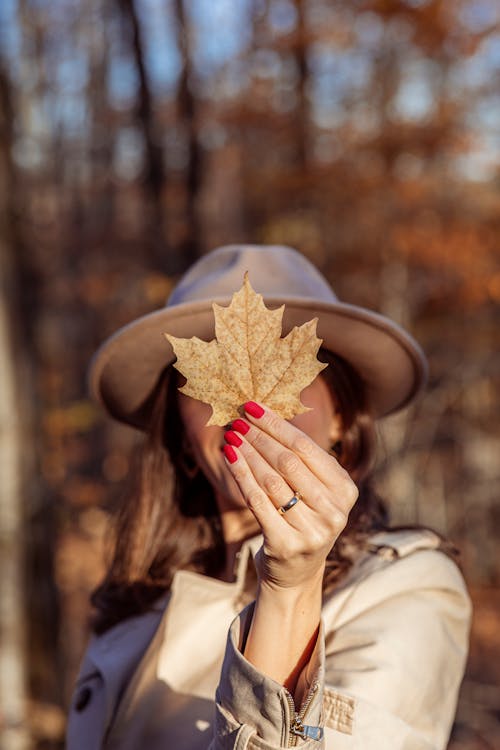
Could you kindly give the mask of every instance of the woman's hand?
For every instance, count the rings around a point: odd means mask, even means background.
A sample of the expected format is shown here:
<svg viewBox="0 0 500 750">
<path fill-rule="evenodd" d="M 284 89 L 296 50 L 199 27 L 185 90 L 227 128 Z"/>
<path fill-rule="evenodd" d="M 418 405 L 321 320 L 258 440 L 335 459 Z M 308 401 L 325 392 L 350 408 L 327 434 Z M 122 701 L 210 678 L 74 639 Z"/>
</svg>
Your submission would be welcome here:
<svg viewBox="0 0 500 750">
<path fill-rule="evenodd" d="M 263 532 L 264 544 L 257 556 L 256 561 L 261 585 L 277 590 L 293 588 L 298 589 L 322 578 L 326 557 L 347 523 L 348 515 L 358 496 L 357 488 L 347 472 L 341 467 L 334 457 L 322 449 L 302 431 L 267 408 L 250 402 L 245 408 L 246 420 L 235 420 L 232 430 L 224 436 L 231 447 L 225 446 L 226 461 L 250 509 L 255 516 Z M 298 492 L 301 500 L 283 515 L 277 511 Z"/>
<path fill-rule="evenodd" d="M 224 448 L 227 463 L 248 505 L 263 530 L 264 542 L 256 557 L 259 582 L 254 612 L 246 643 L 240 643 L 240 649 L 253 665 L 286 687 L 294 696 L 296 706 L 300 706 L 309 684 L 307 667 L 316 643 L 321 612 L 322 582 L 326 557 L 346 524 L 349 513 L 358 496 L 357 488 L 346 471 L 306 434 L 265 407 L 250 402 L 244 405 L 247 421 L 235 420 L 232 430 L 224 435 L 228 444 Z M 298 492 L 301 500 L 282 515 L 277 511 Z"/>
</svg>

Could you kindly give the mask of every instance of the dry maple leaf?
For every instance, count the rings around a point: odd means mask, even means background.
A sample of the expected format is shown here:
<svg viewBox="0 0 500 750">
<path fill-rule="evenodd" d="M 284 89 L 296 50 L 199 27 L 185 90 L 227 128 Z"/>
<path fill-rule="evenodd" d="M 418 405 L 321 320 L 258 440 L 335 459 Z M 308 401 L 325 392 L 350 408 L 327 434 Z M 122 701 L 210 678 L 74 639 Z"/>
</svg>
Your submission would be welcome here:
<svg viewBox="0 0 500 750">
<path fill-rule="evenodd" d="M 257 294 L 251 285 L 246 271 L 242 288 L 234 293 L 229 306 L 225 308 L 213 303 L 216 339 L 206 342 L 194 337 L 187 339 L 164 333 L 177 357 L 174 367 L 187 378 L 187 383 L 178 389 L 183 393 L 210 405 L 213 411 L 207 425 L 225 426 L 240 414 L 240 408 L 246 401 L 254 400 L 265 404 L 285 419 L 310 410 L 300 402 L 300 394 L 327 365 L 315 358 L 322 341 L 316 335 L 317 317 L 295 328 L 282 339 L 281 334 L 284 305 L 274 311 L 266 308 L 261 294 Z"/>
</svg>

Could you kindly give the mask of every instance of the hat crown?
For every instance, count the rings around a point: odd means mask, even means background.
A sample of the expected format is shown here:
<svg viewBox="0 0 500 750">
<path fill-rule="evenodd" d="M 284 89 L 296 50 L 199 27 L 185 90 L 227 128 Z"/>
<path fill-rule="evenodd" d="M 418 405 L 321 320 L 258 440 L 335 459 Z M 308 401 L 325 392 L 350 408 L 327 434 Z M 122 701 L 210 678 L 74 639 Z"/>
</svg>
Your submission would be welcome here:
<svg viewBox="0 0 500 750">
<path fill-rule="evenodd" d="M 338 300 L 326 280 L 308 259 L 292 248 L 284 245 L 246 245 L 232 244 L 220 247 L 203 256 L 184 274 L 167 299 L 167 307 L 222 297 L 229 297 L 242 286 L 244 273 L 248 270 L 250 282 L 255 291 L 269 298 L 300 298 L 333 303 Z"/>
</svg>

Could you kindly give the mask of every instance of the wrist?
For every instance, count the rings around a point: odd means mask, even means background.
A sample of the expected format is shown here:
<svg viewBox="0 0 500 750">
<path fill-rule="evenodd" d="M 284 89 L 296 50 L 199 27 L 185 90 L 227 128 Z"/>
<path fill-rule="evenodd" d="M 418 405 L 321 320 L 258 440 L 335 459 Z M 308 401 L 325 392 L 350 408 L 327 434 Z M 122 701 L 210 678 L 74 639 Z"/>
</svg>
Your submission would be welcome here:
<svg viewBox="0 0 500 750">
<path fill-rule="evenodd" d="M 297 601 L 310 599 L 322 593 L 324 573 L 324 565 L 321 568 L 313 572 L 305 579 L 292 584 L 283 585 L 269 579 L 259 579 L 258 594 L 265 596 L 270 596 L 285 601 Z"/>
<path fill-rule="evenodd" d="M 311 578 L 306 582 L 293 586 L 282 587 L 268 581 L 260 581 L 258 587 L 256 600 L 257 606 L 264 605 L 270 609 L 283 612 L 290 611 L 296 612 L 307 611 L 321 611 L 323 574 Z"/>
<path fill-rule="evenodd" d="M 282 684 L 294 695 L 298 677 L 308 662 L 316 644 L 321 617 L 322 591 L 322 576 L 316 575 L 314 581 L 309 581 L 307 585 L 283 588 L 261 581 L 259 585 L 251 624 L 247 636 L 240 641 L 239 647 L 244 656 L 258 669 Z M 302 695 L 302 683 L 297 698 Z"/>
</svg>

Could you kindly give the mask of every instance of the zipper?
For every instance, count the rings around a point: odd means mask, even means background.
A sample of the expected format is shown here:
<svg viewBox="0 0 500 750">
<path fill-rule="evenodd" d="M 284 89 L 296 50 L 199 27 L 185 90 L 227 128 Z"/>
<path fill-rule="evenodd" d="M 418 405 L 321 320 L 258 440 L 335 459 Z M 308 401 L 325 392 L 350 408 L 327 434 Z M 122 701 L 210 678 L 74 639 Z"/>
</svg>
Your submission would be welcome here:
<svg viewBox="0 0 500 750">
<path fill-rule="evenodd" d="M 319 742 L 323 737 L 323 728 L 316 726 L 312 726 L 304 724 L 304 719 L 316 692 L 319 686 L 316 681 L 312 686 L 299 712 L 296 711 L 294 700 L 289 691 L 285 687 L 285 694 L 289 705 L 291 721 L 290 722 L 290 732 L 288 740 L 288 747 L 297 747 L 297 737 L 304 739 L 313 739 Z"/>
</svg>

